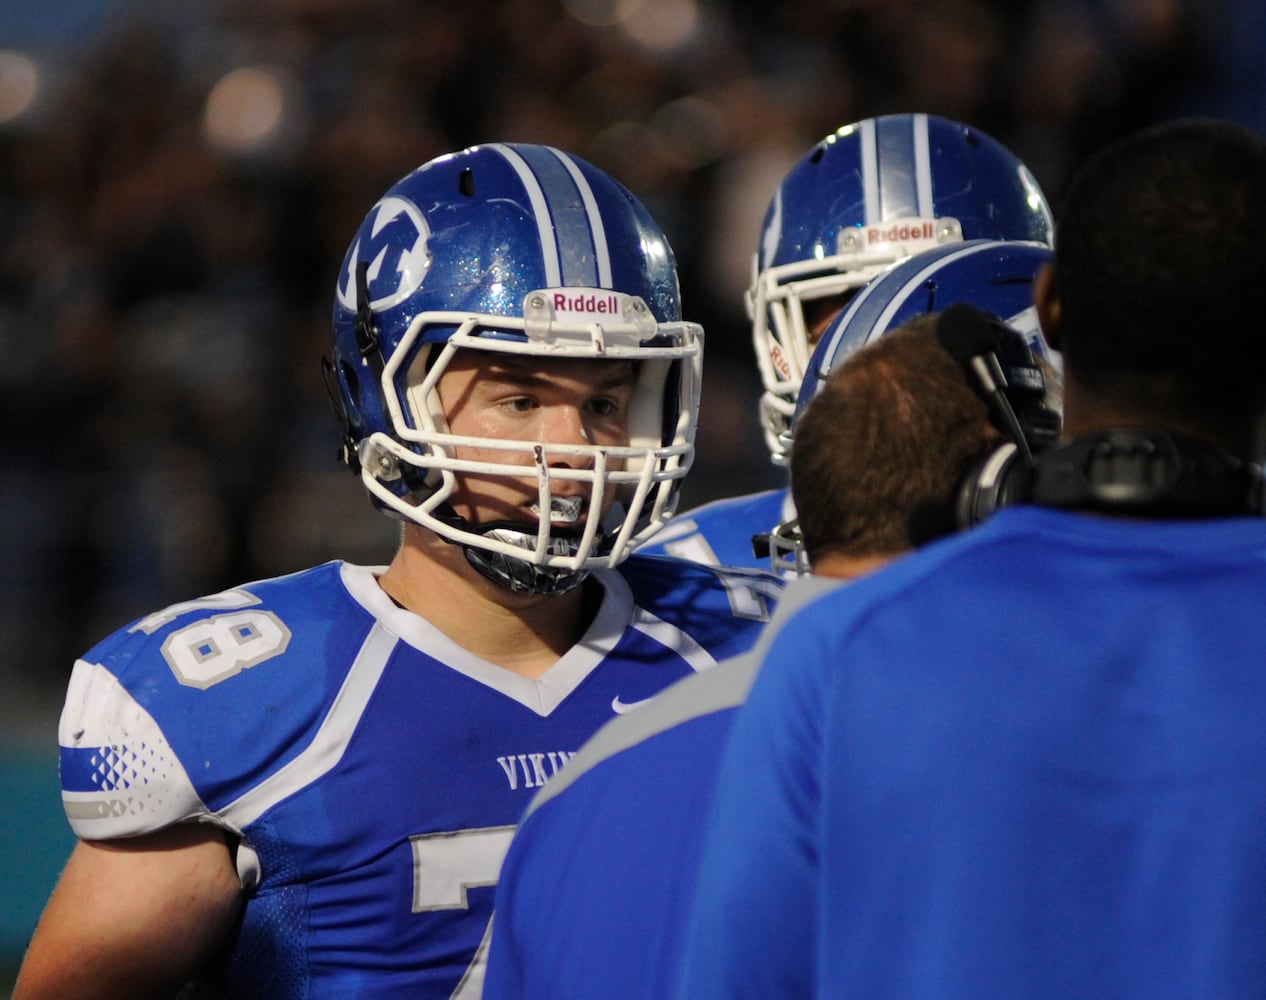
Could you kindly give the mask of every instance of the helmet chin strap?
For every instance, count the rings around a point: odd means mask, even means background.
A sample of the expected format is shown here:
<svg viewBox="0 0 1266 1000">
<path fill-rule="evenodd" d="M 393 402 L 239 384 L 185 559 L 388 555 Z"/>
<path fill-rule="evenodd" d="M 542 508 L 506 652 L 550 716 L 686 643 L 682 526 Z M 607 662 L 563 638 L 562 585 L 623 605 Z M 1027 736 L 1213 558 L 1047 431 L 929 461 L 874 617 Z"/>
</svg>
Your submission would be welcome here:
<svg viewBox="0 0 1266 1000">
<path fill-rule="evenodd" d="M 462 549 L 469 564 L 486 578 L 514 592 L 538 594 L 544 596 L 559 596 L 577 588 L 589 575 L 589 570 L 569 570 L 540 566 L 504 553 L 486 550 L 463 544 Z M 513 532 L 506 529 L 496 529 L 495 534 L 499 539 L 519 545 L 514 535 L 522 537 L 526 549 L 527 537 L 523 532 Z"/>
<path fill-rule="evenodd" d="M 538 594 L 544 596 L 560 596 L 576 588 L 590 575 L 590 571 L 541 566 L 506 553 L 488 550 L 441 536 L 447 542 L 460 546 L 469 564 L 487 579 L 513 592 Z M 526 530 L 518 523 L 503 521 L 480 525 L 474 524 L 454 511 L 447 503 L 434 512 L 444 522 L 462 530 L 487 536 L 530 552 L 535 546 L 535 530 Z M 574 553 L 576 543 L 564 536 L 553 536 L 550 541 L 552 554 L 567 555 Z"/>
</svg>

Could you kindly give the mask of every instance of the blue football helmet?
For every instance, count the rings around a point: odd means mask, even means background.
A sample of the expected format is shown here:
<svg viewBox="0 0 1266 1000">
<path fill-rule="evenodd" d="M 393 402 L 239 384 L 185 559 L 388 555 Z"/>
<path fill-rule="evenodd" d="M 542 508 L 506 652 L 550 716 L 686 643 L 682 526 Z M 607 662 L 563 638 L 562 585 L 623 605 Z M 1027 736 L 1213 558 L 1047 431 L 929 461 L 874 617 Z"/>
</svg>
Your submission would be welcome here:
<svg viewBox="0 0 1266 1000">
<path fill-rule="evenodd" d="M 1052 245 L 1054 226 L 1049 206 L 1030 170 L 1001 144 L 975 128 L 927 114 L 899 114 L 863 120 L 840 128 L 817 144 L 784 178 L 767 210 L 746 301 L 762 384 L 761 419 L 772 460 L 781 466 L 787 461 L 784 440 L 815 339 L 803 304 L 819 299 L 830 314 L 851 293 L 903 258 L 935 246 L 972 239 L 1019 240 Z"/>
<path fill-rule="evenodd" d="M 831 373 L 849 356 L 891 330 L 925 313 L 942 312 L 954 303 L 967 303 L 992 314 L 1020 334 L 1032 355 L 1044 363 L 1046 378 L 1040 398 L 1034 401 L 1032 420 L 1026 420 L 1026 429 L 1037 435 L 1037 448 L 1055 444 L 1059 429 L 1059 380 L 1063 360 L 1047 343 L 1037 322 L 1033 284 L 1040 269 L 1054 258 L 1050 247 L 1040 243 L 978 239 L 947 245 L 924 251 L 892 267 L 861 289 L 835 318 L 817 343 L 803 379 L 789 431 L 779 442 L 790 455 L 796 421 Z M 770 537 L 771 566 L 783 574 L 804 575 L 808 570 L 795 519 L 776 526 Z"/>
<path fill-rule="evenodd" d="M 526 144 L 486 144 L 436 158 L 401 179 L 372 207 L 348 249 L 339 277 L 333 312 L 333 352 L 326 364 L 327 383 L 344 426 L 344 457 L 359 474 L 373 502 L 390 515 L 425 526 L 462 550 L 482 574 L 513 590 L 558 594 L 574 587 L 593 567 L 617 565 L 636 544 L 660 528 L 675 508 L 682 479 L 691 465 L 702 369 L 702 329 L 682 320 L 675 259 L 664 234 L 641 203 L 621 183 L 579 158 L 551 147 Z M 627 447 L 465 438 L 450 432 L 435 388 L 456 351 L 633 362 L 637 380 L 629 406 Z M 463 473 L 536 481 L 535 516 L 511 523 L 476 524 L 458 515 L 449 502 Z M 563 480 L 587 484 L 589 518 L 576 519 L 574 506 L 555 494 Z M 462 461 L 456 448 L 503 451 L 505 463 Z M 609 517 L 597 517 L 614 495 Z"/>
</svg>

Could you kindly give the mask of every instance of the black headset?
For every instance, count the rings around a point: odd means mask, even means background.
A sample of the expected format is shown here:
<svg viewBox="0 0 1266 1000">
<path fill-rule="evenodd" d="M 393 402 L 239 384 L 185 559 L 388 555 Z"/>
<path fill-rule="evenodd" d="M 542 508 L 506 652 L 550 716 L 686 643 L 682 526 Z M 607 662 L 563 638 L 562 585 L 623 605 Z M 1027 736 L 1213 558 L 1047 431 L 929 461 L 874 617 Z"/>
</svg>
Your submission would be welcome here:
<svg viewBox="0 0 1266 1000">
<path fill-rule="evenodd" d="M 1021 335 L 993 315 L 966 304 L 954 304 L 941 313 L 937 326 L 938 340 L 963 369 L 971 385 L 990 407 L 991 420 L 1008 439 L 973 462 L 962 480 L 950 511 L 944 504 L 927 505 L 911 515 L 910 534 L 916 545 L 980 522 L 1004 505 L 1026 503 L 1062 509 L 1156 518 L 1199 518 L 1264 514 L 1262 468 L 1240 460 L 1208 442 L 1156 429 L 1110 429 L 1058 444 L 1059 416 L 1047 405 L 1044 373 Z"/>
</svg>

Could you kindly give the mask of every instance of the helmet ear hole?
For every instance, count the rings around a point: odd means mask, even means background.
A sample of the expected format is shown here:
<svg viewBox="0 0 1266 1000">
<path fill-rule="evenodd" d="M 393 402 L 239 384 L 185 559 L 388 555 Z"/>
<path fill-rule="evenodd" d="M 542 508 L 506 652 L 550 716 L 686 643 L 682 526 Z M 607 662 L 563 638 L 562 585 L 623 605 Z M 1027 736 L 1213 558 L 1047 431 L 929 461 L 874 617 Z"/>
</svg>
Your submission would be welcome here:
<svg viewBox="0 0 1266 1000">
<path fill-rule="evenodd" d="M 359 377 L 353 367 L 344 361 L 340 365 L 341 378 L 354 404 L 358 407 L 362 405 Z"/>
<path fill-rule="evenodd" d="M 358 442 L 352 428 L 352 412 L 358 412 L 360 406 L 358 381 L 354 372 L 344 362 L 340 362 L 337 370 L 327 355 L 321 358 L 322 375 L 329 401 L 341 429 L 341 439 L 340 459 L 354 472 L 359 473 L 360 467 L 357 449 Z"/>
</svg>

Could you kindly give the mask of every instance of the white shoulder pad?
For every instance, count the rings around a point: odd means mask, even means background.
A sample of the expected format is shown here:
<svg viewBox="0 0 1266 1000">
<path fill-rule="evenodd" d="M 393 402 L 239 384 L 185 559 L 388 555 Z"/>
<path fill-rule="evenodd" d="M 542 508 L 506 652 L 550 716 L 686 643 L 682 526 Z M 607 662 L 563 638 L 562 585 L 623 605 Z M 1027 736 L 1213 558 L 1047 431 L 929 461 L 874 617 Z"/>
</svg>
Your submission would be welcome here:
<svg viewBox="0 0 1266 1000">
<path fill-rule="evenodd" d="M 212 818 L 156 722 L 105 668 L 80 660 L 75 663 L 58 729 L 64 808 L 75 834 L 84 839 L 110 839 L 152 832 L 176 822 Z"/>
</svg>

